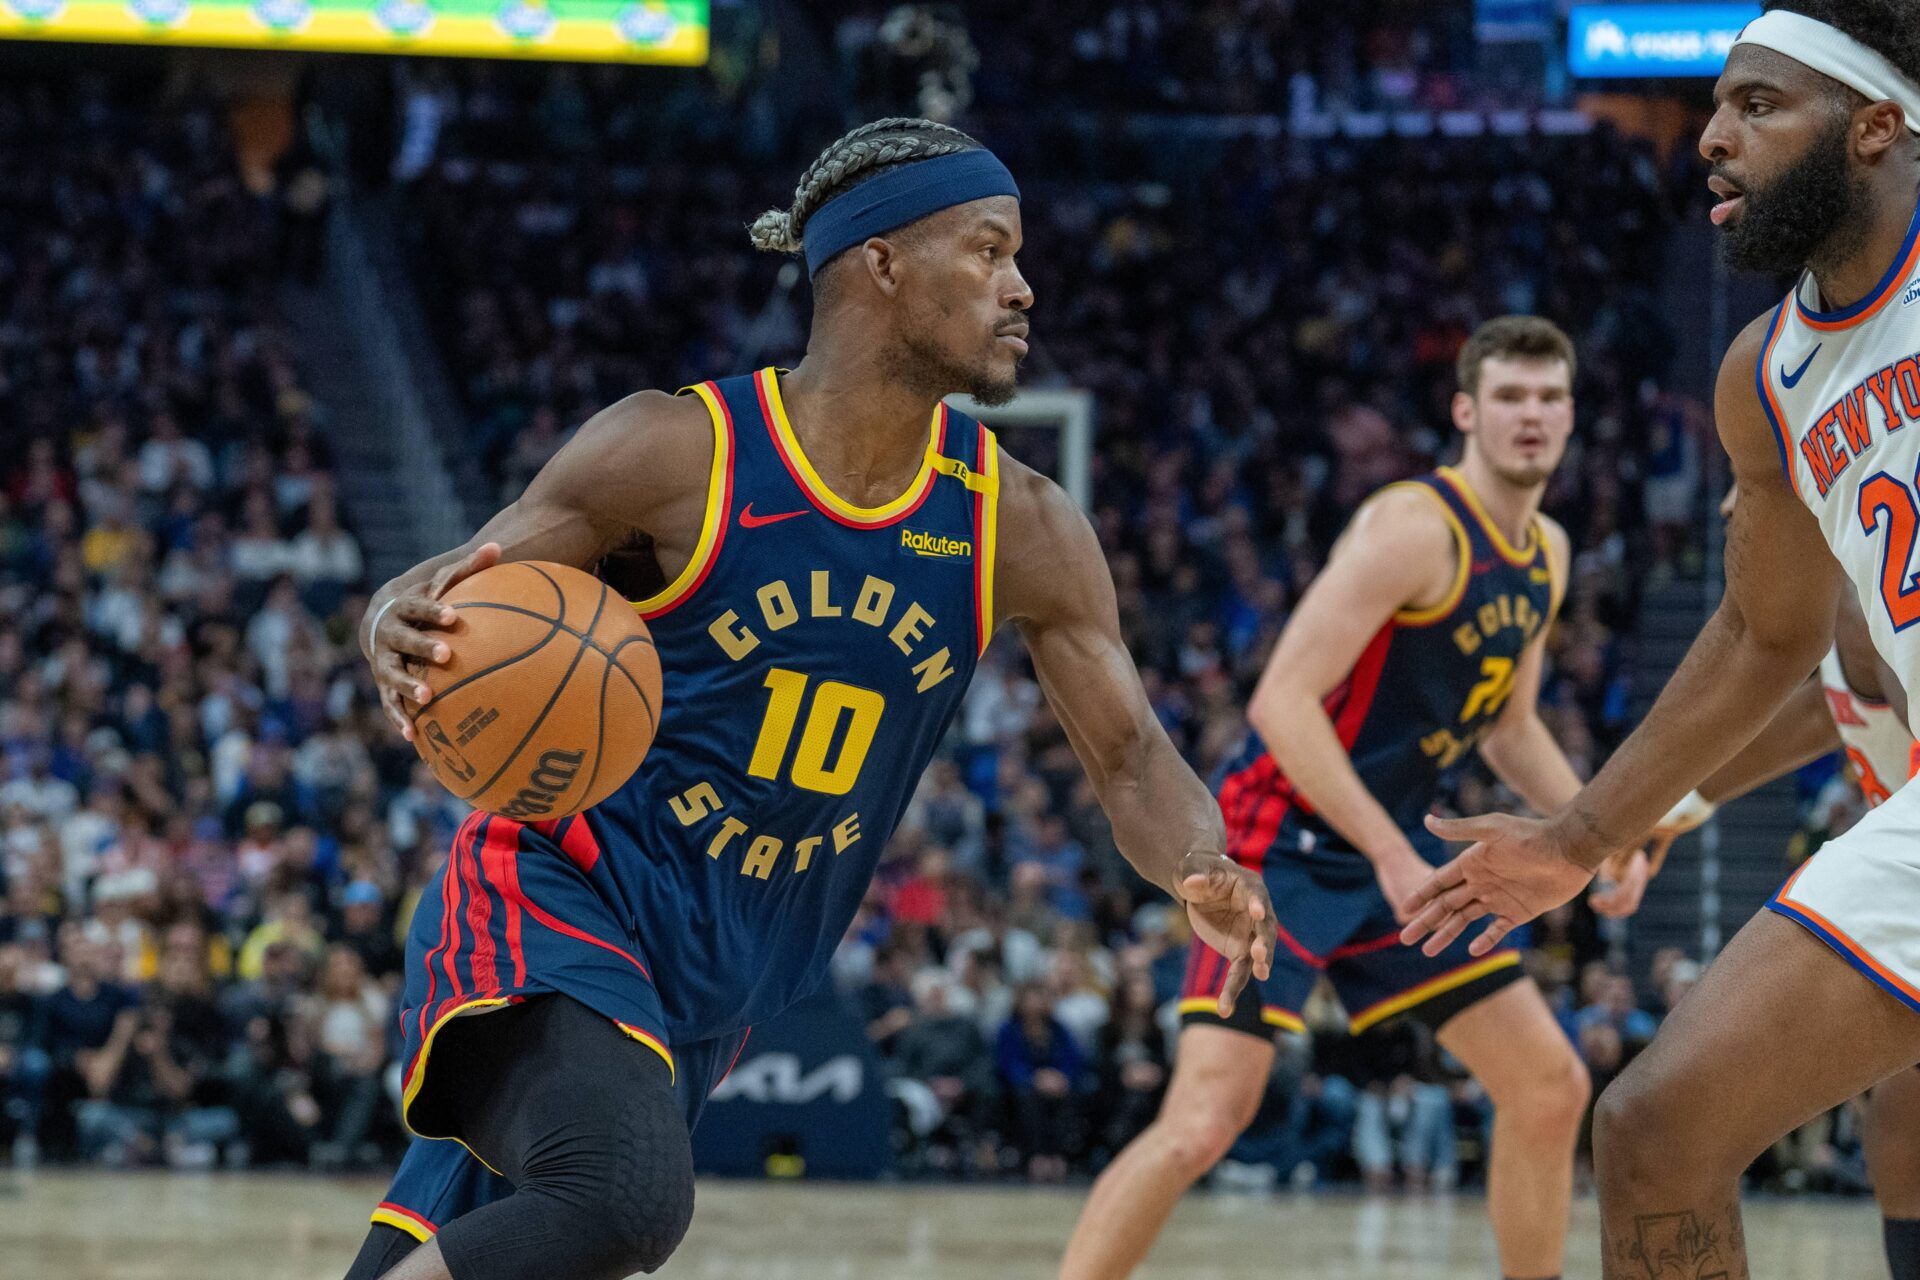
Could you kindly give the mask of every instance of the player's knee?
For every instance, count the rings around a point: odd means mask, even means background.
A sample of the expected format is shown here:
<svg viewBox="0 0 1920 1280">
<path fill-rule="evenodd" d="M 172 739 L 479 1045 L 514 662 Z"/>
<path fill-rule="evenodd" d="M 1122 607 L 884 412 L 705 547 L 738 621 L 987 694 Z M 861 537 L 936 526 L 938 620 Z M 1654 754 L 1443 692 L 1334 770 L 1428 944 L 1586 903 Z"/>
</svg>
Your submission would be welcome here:
<svg viewBox="0 0 1920 1280">
<path fill-rule="evenodd" d="M 1187 1108 L 1177 1114 L 1163 1114 L 1158 1123 L 1162 1127 L 1166 1144 L 1165 1155 L 1172 1165 L 1193 1180 L 1202 1176 L 1224 1157 L 1251 1120 L 1254 1107 L 1244 1109 L 1223 1104 L 1222 1100 L 1210 1099 L 1206 1105 Z"/>
<path fill-rule="evenodd" d="M 1584 1063 L 1571 1052 L 1561 1056 L 1540 1072 L 1528 1089 L 1527 1111 L 1541 1127 L 1571 1132 L 1577 1129 L 1592 1098 L 1591 1077 Z"/>
<path fill-rule="evenodd" d="M 651 1097 L 629 1098 L 604 1134 L 529 1165 L 529 1183 L 555 1206 L 556 1229 L 562 1238 L 571 1239 L 581 1255 L 580 1275 L 612 1279 L 658 1270 L 675 1251 L 691 1223 L 694 1201 L 694 1178 L 690 1142 L 684 1124 Z"/>
<path fill-rule="evenodd" d="M 1663 1091 L 1651 1072 L 1637 1073 L 1631 1069 L 1613 1082 L 1601 1095 L 1594 1108 L 1593 1139 L 1597 1174 L 1606 1186 L 1641 1185 L 1672 1164 L 1671 1153 L 1676 1150 L 1688 1150 L 1690 1160 L 1704 1161 L 1709 1158 L 1703 1145 L 1681 1130 L 1685 1112 L 1674 1109 L 1671 1091 Z"/>
</svg>

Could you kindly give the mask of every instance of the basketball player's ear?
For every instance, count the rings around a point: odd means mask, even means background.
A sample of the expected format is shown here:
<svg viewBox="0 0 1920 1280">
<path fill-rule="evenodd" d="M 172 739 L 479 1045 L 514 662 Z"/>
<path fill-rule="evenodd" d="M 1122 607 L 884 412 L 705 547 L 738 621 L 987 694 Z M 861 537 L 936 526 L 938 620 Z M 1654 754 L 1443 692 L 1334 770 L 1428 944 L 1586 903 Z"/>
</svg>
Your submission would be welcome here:
<svg viewBox="0 0 1920 1280">
<path fill-rule="evenodd" d="M 1451 403 L 1451 411 L 1454 424 L 1463 434 L 1471 435 L 1477 425 L 1477 408 L 1474 397 L 1463 391 L 1456 391 Z"/>
<path fill-rule="evenodd" d="M 1857 132 L 1856 150 L 1862 160 L 1873 161 L 1910 136 L 1903 108 L 1890 100 L 1870 104 L 1855 115 L 1855 128 Z"/>
<path fill-rule="evenodd" d="M 879 237 L 874 237 L 866 241 L 863 250 L 864 262 L 870 277 L 884 296 L 890 299 L 898 295 L 901 285 L 899 274 L 902 258 L 899 248 L 894 243 Z"/>
</svg>

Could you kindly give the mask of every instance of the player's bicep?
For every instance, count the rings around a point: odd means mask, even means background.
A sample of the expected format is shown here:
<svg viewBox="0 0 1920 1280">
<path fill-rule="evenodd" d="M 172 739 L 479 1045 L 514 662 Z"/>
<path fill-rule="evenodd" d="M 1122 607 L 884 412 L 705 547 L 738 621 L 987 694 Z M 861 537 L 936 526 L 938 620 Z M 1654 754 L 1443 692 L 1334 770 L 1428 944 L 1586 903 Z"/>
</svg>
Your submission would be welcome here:
<svg viewBox="0 0 1920 1280">
<path fill-rule="evenodd" d="M 1773 420 L 1762 407 L 1753 375 L 1758 343 L 1744 334 L 1724 363 L 1716 396 L 1716 421 L 1740 493 L 1728 525 L 1725 556 L 1727 589 L 1723 607 L 1752 639 L 1766 647 L 1817 658 L 1830 641 L 1842 575 L 1816 519 L 1789 482 Z"/>
<path fill-rule="evenodd" d="M 1452 576 L 1455 550 L 1445 521 L 1427 500 L 1413 493 L 1374 499 L 1359 513 L 1293 611 L 1260 684 L 1265 688 L 1281 680 L 1318 698 L 1331 691 L 1351 672 L 1365 648 L 1397 612 L 1420 603 L 1436 582 Z"/>
</svg>

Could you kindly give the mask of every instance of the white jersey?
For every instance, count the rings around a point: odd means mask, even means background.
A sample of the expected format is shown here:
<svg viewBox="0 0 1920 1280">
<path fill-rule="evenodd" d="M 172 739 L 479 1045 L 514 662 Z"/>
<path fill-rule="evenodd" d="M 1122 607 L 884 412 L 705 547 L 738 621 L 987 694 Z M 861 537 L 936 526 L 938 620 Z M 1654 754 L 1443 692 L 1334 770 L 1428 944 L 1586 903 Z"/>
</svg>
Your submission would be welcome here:
<svg viewBox="0 0 1920 1280">
<path fill-rule="evenodd" d="M 1915 738 L 1888 704 L 1863 698 L 1853 690 L 1845 676 L 1836 647 L 1823 660 L 1820 673 L 1830 711 L 1864 797 L 1871 806 L 1884 802 L 1912 776 L 1916 752 Z"/>
<path fill-rule="evenodd" d="M 1920 213 L 1919 209 L 1894 262 L 1870 295 L 1844 310 L 1823 313 L 1810 273 L 1773 314 L 1755 377 L 1791 483 L 1819 521 L 1833 553 L 1854 584 L 1878 652 L 1907 689 L 1920 689 L 1920 539 Z"/>
</svg>

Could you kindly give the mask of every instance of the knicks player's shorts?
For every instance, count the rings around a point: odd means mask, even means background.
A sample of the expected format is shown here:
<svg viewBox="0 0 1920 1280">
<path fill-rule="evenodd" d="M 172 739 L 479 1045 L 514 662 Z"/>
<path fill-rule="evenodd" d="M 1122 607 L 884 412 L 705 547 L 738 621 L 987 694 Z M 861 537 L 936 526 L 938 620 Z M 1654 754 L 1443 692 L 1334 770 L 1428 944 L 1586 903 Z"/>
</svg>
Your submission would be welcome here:
<svg viewBox="0 0 1920 1280">
<path fill-rule="evenodd" d="M 1848 832 L 1826 845 L 1792 875 L 1766 906 L 1802 925 L 1873 982 L 1908 1007 L 1920 1013 L 1920 933 L 1913 924 L 1920 915 L 1920 783 L 1911 783 L 1871 810 Z"/>
<path fill-rule="evenodd" d="M 717 1039 L 673 1043 L 643 945 L 592 874 L 599 855 L 584 821 L 571 820 L 529 826 L 477 812 L 460 829 L 445 867 L 425 889 L 409 929 L 402 1004 L 402 1118 L 416 1137 L 374 1218 L 424 1240 L 452 1219 L 512 1192 L 512 1186 L 459 1143 L 460 1117 L 446 1113 L 435 1090 L 435 1072 L 459 1070 L 434 1058 L 437 1035 L 454 1018 L 482 1018 L 491 1011 L 551 993 L 564 994 L 611 1020 L 635 1042 L 634 1051 L 657 1053 L 673 1071 L 674 1087 L 691 1130 L 707 1097 L 729 1070 L 748 1036 L 744 1030 Z"/>
<path fill-rule="evenodd" d="M 1223 1025 L 1264 1037 L 1276 1030 L 1302 1031 L 1305 1001 L 1323 976 L 1330 981 L 1356 1034 L 1397 1016 L 1413 1017 L 1434 1027 L 1523 977 L 1519 950 L 1506 946 L 1479 960 L 1467 954 L 1471 932 L 1434 959 L 1398 941 L 1400 927 L 1365 857 L 1324 830 L 1286 818 L 1259 867 L 1275 908 L 1278 940 L 1270 978 L 1250 980 L 1230 1019 L 1220 1019 L 1214 1007 L 1229 968 L 1226 959 L 1197 939 L 1192 942 L 1180 1006 L 1183 1024 Z M 1436 867 L 1450 858 L 1449 847 L 1426 831 L 1407 833 L 1417 852 Z"/>
</svg>

